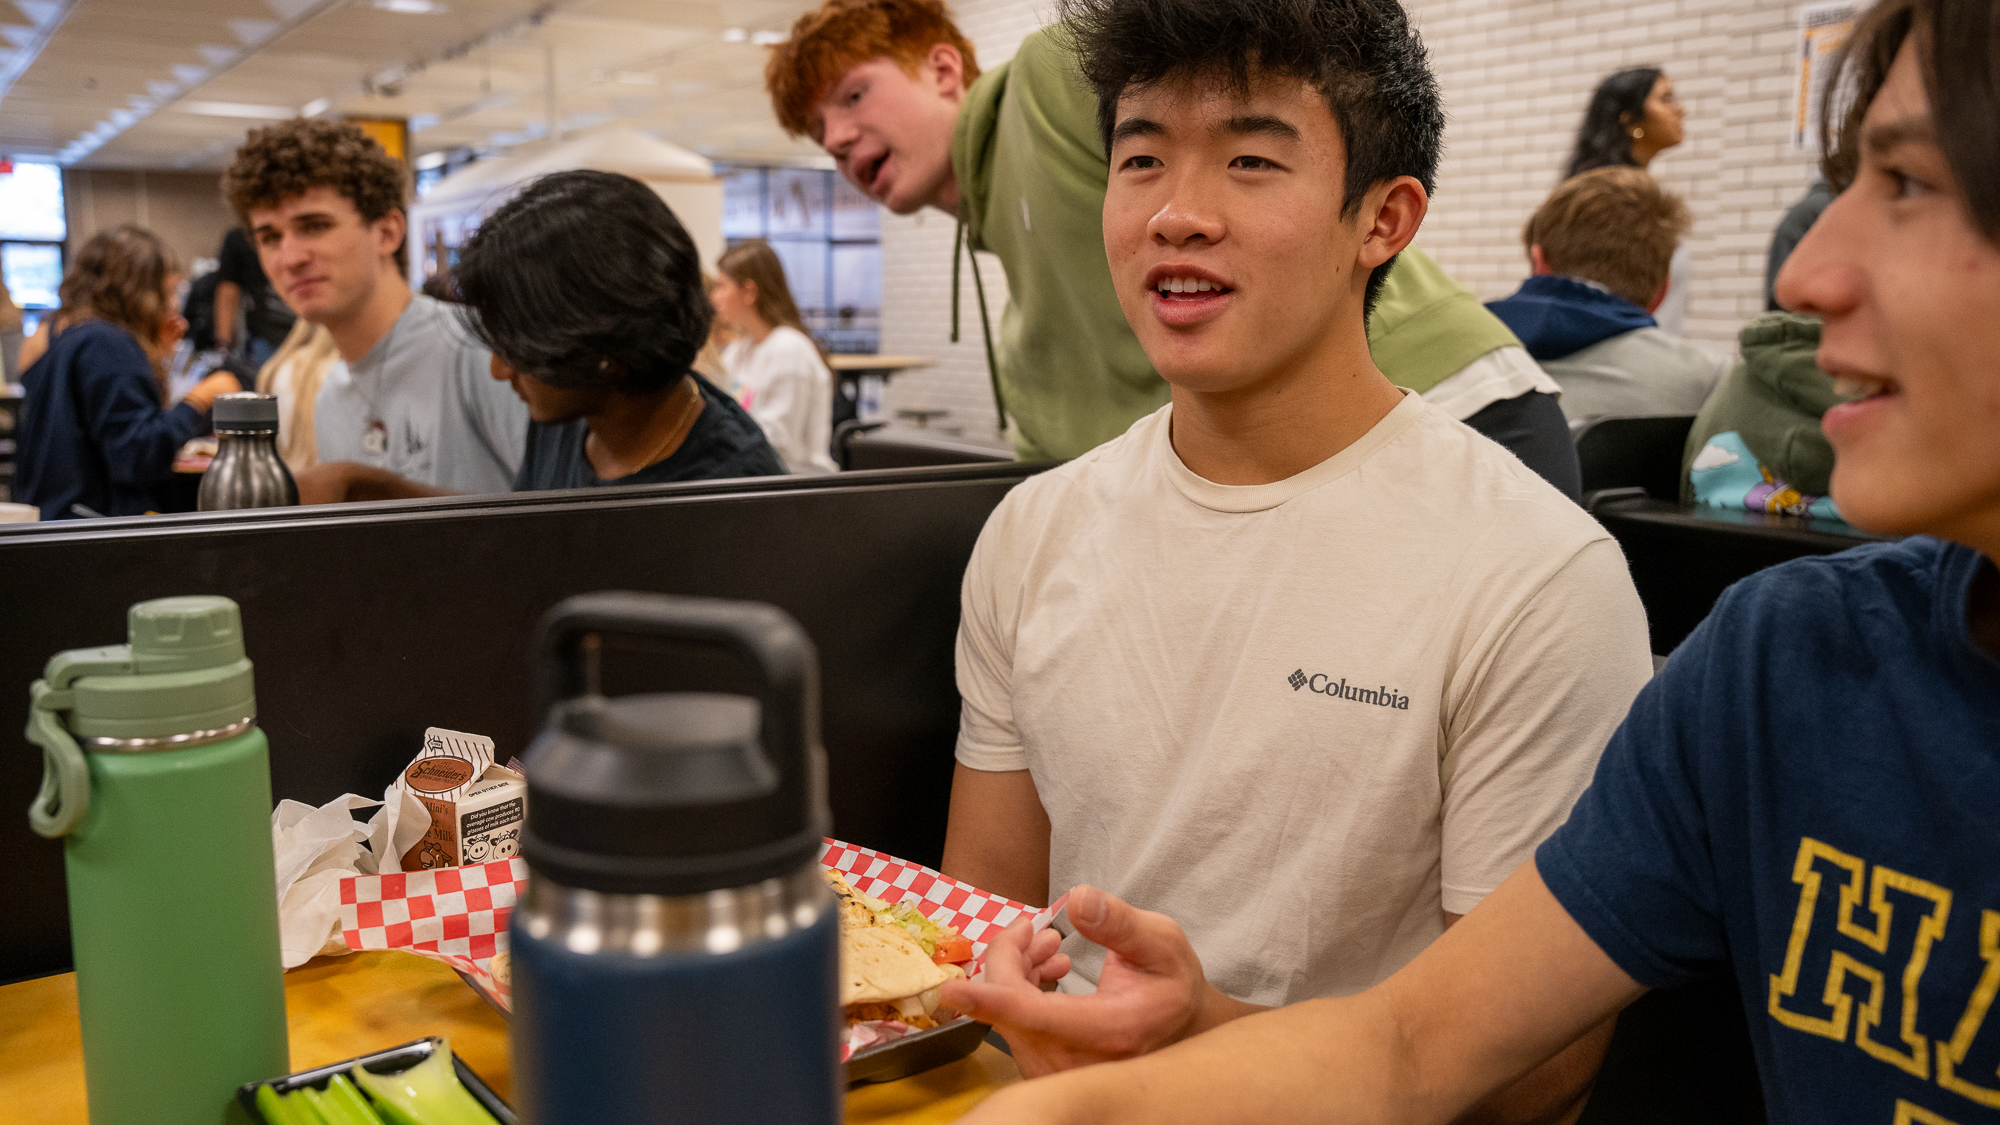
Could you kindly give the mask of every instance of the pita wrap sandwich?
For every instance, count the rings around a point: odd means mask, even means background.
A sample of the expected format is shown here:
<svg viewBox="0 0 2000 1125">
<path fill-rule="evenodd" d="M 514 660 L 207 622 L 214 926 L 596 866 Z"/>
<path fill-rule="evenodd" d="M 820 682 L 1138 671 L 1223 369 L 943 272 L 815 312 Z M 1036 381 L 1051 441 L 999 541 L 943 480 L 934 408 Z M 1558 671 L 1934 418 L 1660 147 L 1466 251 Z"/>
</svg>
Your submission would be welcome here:
<svg viewBox="0 0 2000 1125">
<path fill-rule="evenodd" d="M 916 936 L 890 915 L 891 907 L 854 890 L 837 872 L 821 869 L 840 902 L 840 998 L 848 1023 L 876 1020 L 897 1020 L 917 1029 L 936 1027 L 941 1019 L 938 988 L 945 982 L 965 975 L 957 964 L 939 964 Z"/>
</svg>

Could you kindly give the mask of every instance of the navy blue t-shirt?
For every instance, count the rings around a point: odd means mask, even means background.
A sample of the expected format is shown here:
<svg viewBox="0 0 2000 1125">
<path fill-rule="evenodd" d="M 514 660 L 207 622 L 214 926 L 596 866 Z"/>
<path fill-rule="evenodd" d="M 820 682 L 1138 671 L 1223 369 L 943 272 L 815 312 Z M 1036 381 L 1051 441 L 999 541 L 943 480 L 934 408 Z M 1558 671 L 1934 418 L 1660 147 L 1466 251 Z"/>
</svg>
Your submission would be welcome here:
<svg viewBox="0 0 2000 1125">
<path fill-rule="evenodd" d="M 580 419 L 558 424 L 530 423 L 524 457 L 513 489 L 518 492 L 786 474 L 785 466 L 756 422 L 735 401 L 695 373 L 705 406 L 676 452 L 632 475 L 608 481 L 597 479 L 586 455 L 587 421 Z"/>
<path fill-rule="evenodd" d="M 1558 900 L 1599 946 L 1639 983 L 1657 988 L 1733 970 L 1744 1001 L 1772 1122 L 1961 1123 L 2000 1116 L 2000 812 L 2000 664 L 1976 645 L 1967 622 L 1970 591 L 1986 560 L 1965 546 L 1919 537 L 1775 567 L 1733 586 L 1636 701 L 1571 817 L 1536 853 L 1537 869 Z"/>
</svg>

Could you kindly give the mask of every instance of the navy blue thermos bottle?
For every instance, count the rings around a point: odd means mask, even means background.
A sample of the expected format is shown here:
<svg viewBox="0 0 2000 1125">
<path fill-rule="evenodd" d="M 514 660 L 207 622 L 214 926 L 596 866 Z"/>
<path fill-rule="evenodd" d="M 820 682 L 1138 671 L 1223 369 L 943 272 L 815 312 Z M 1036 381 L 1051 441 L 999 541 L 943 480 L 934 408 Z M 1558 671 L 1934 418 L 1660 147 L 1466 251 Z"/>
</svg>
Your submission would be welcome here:
<svg viewBox="0 0 2000 1125">
<path fill-rule="evenodd" d="M 820 843 L 829 826 L 815 653 L 799 624 L 779 609 L 759 603 L 632 593 L 601 593 L 568 598 L 543 618 L 535 655 L 547 725 L 525 758 L 530 808 L 522 845 L 530 880 L 511 921 L 513 1090 L 525 1125 L 577 1125 L 754 1122 L 836 1125 L 843 1113 L 838 1074 L 838 921 L 831 893 L 816 869 Z M 758 696 L 690 692 L 604 697 L 586 666 L 607 634 L 729 650 L 757 675 Z"/>
</svg>

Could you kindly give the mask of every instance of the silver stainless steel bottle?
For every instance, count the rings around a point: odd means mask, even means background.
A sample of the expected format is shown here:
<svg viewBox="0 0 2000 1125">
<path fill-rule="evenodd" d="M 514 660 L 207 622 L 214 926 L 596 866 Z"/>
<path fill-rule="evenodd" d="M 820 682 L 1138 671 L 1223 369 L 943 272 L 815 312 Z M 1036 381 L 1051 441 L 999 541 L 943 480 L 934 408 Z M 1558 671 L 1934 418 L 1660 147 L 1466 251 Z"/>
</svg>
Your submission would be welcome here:
<svg viewBox="0 0 2000 1125">
<path fill-rule="evenodd" d="M 298 505 L 299 499 L 296 482 L 277 451 L 278 403 L 274 396 L 251 393 L 217 395 L 213 403 L 213 423 L 218 439 L 218 451 L 199 488 L 198 510 L 207 511 Z"/>
</svg>

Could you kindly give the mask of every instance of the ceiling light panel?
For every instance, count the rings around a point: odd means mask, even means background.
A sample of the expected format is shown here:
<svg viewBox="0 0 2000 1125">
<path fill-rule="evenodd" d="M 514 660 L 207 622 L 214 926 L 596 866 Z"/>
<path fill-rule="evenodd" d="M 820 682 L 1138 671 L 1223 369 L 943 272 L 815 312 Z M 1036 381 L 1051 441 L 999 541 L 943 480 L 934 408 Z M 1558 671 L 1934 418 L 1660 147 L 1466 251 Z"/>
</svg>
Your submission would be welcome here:
<svg viewBox="0 0 2000 1125">
<path fill-rule="evenodd" d="M 0 100 L 0 135 L 13 140 L 16 120 L 37 112 L 51 153 L 89 132 L 95 139 L 69 151 L 90 166 L 169 168 L 193 157 L 218 167 L 247 131 L 277 114 L 318 112 L 403 116 L 422 129 L 421 152 L 461 145 L 488 148 L 496 139 L 535 140 L 545 134 L 547 50 L 555 51 L 559 115 L 567 131 L 624 125 L 712 153 L 808 159 L 818 151 L 777 131 L 762 86 L 763 51 L 750 38 L 774 39 L 820 0 L 455 0 L 422 14 L 379 8 L 374 0 L 354 0 L 319 11 L 303 24 L 270 33 L 265 25 L 313 10 L 322 0 L 82 0 L 44 54 L 68 53 L 60 70 L 36 62 L 25 77 L 41 84 L 35 101 Z M 230 51 L 225 72 L 200 51 L 204 45 Z M 363 92 L 363 76 L 397 76 L 371 95 Z M 138 118 L 121 132 L 111 115 L 116 110 Z M 540 25 L 528 26 L 528 15 L 553 5 Z M 723 31 L 741 27 L 741 42 L 724 43 Z M 98 91 L 80 89 L 84 75 L 98 79 Z M 230 106 L 228 116 L 198 111 Z"/>
</svg>

